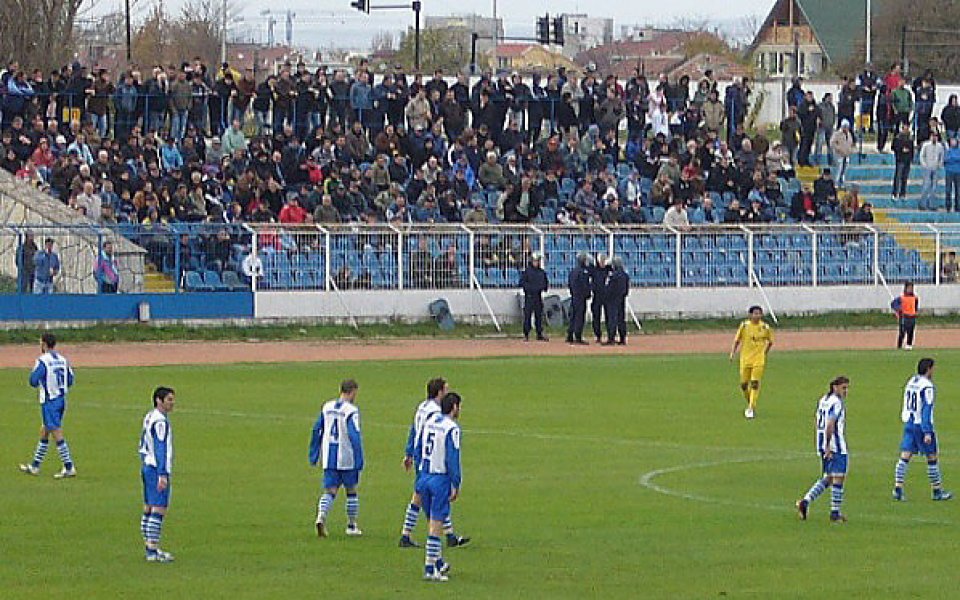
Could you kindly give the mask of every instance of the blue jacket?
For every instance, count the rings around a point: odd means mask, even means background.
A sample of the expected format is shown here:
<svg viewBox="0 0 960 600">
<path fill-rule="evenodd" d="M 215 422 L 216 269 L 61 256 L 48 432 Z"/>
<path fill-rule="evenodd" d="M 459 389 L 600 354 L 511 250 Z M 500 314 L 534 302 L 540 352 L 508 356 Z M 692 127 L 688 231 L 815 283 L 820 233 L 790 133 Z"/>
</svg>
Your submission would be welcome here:
<svg viewBox="0 0 960 600">
<path fill-rule="evenodd" d="M 351 107 L 355 109 L 369 110 L 373 108 L 373 101 L 371 95 L 371 89 L 369 85 L 361 82 L 355 82 L 350 89 L 349 96 Z"/>
<path fill-rule="evenodd" d="M 956 147 L 951 147 L 946 150 L 944 161 L 946 175 L 960 175 L 960 146 Z"/>
<path fill-rule="evenodd" d="M 54 252 L 47 254 L 46 251 L 39 251 L 35 253 L 33 258 L 35 271 L 35 276 L 36 280 L 42 283 L 49 283 L 54 279 L 50 272 L 51 268 L 56 272 L 60 272 L 60 261 L 58 255 Z"/>
<path fill-rule="evenodd" d="M 177 169 L 181 169 L 183 166 L 183 159 L 178 147 L 167 144 L 161 147 L 161 161 L 164 170 L 168 172 Z"/>
</svg>

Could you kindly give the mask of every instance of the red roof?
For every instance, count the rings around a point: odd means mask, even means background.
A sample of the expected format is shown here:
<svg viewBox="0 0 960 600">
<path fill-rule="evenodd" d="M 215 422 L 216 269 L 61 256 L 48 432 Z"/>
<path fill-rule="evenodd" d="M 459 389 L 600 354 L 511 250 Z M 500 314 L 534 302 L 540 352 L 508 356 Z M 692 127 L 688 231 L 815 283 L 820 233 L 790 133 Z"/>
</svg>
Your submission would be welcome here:
<svg viewBox="0 0 960 600">
<path fill-rule="evenodd" d="M 726 57 L 709 54 L 698 54 L 670 71 L 668 75 L 671 80 L 677 79 L 686 74 L 691 80 L 696 81 L 702 78 L 706 70 L 712 69 L 715 79 L 722 80 L 729 80 L 735 77 L 742 77 L 751 75 L 749 68 Z"/>
<path fill-rule="evenodd" d="M 669 55 L 682 57 L 681 49 L 688 39 L 698 34 L 693 32 L 673 31 L 657 31 L 650 39 L 634 41 L 630 40 L 617 41 L 610 44 L 602 45 L 580 53 L 575 59 L 578 64 L 585 66 L 590 63 L 597 65 L 598 69 L 605 71 L 604 67 L 621 61 L 631 61 L 635 63 L 637 58 L 642 57 L 654 58 Z"/>
<path fill-rule="evenodd" d="M 534 44 L 512 43 L 505 44 L 497 44 L 496 53 L 498 57 L 518 57 L 522 55 L 531 48 Z"/>
</svg>

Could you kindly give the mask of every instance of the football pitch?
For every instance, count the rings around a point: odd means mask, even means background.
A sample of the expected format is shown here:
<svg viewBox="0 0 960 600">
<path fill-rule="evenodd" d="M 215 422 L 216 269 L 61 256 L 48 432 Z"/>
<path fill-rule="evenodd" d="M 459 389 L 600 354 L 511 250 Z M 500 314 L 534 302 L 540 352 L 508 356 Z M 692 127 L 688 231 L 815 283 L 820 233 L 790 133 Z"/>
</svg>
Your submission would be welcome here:
<svg viewBox="0 0 960 600">
<path fill-rule="evenodd" d="M 892 503 L 890 491 L 899 440 L 902 387 L 923 352 L 773 352 L 755 422 L 744 421 L 735 365 L 720 355 L 538 358 L 95 369 L 79 369 L 64 424 L 80 477 L 62 482 L 51 478 L 61 465 L 51 450 L 39 479 L 22 475 L 15 466 L 32 455 L 39 418 L 35 392 L 25 384 L 29 368 L 0 370 L 0 557 L 0 598 L 193 598 L 408 597 L 412 595 L 472 598 L 789 598 L 831 593 L 834 597 L 947 597 L 955 593 L 958 502 L 932 503 L 923 460 L 913 460 L 907 483 L 908 503 Z M 422 582 L 423 551 L 396 547 L 412 483 L 400 465 L 411 416 L 429 378 L 442 374 L 463 397 L 463 489 L 452 513 L 458 532 L 473 538 L 472 546 L 443 551 L 453 568 L 448 584 Z M 322 402 L 335 396 L 340 379 L 357 378 L 367 465 L 361 483 L 360 538 L 346 538 L 343 493 L 331 513 L 331 537 L 318 540 L 313 525 L 321 473 L 307 465 L 308 435 Z M 145 564 L 140 536 L 141 492 L 137 446 L 141 423 L 155 385 L 176 387 L 178 405 L 171 417 L 177 446 L 171 509 L 163 531 L 163 546 L 178 557 L 173 565 Z M 792 505 L 819 474 L 813 447 L 813 410 L 831 378 L 842 373 L 852 378 L 846 419 L 851 461 L 844 508 L 850 522 L 840 527 L 828 522 L 829 496 L 818 500 L 807 523 L 798 521 Z M 959 489 L 960 387 L 954 374 L 960 351 L 937 351 L 938 423 L 946 488 Z M 422 517 L 415 536 L 422 542 L 426 529 Z"/>
</svg>

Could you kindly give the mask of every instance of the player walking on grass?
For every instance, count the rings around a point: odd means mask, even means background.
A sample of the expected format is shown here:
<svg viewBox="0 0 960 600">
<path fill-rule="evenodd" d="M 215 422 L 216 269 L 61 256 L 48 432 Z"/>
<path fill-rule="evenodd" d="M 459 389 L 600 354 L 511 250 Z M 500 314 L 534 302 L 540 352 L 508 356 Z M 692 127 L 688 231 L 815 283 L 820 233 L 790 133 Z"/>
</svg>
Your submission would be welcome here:
<svg viewBox="0 0 960 600">
<path fill-rule="evenodd" d="M 420 496 L 416 489 L 420 474 L 420 458 L 417 445 L 424 426 L 432 417 L 441 413 L 440 399 L 447 393 L 447 381 L 439 376 L 427 382 L 427 398 L 417 407 L 408 436 L 403 463 L 404 469 L 409 472 L 411 468 L 415 466 L 415 489 L 406 511 L 400 539 L 399 546 L 410 548 L 420 546 L 410 538 L 418 521 L 422 503 Z M 454 530 L 452 520 L 448 515 L 443 524 L 448 546 L 453 547 L 465 545 L 470 542 L 470 538 L 458 536 Z"/>
<path fill-rule="evenodd" d="M 142 464 L 141 471 L 144 495 L 144 507 L 141 523 L 141 532 L 145 545 L 145 557 L 147 562 L 169 563 L 174 560 L 173 555 L 160 549 L 160 542 L 164 518 L 169 506 L 171 490 L 171 478 L 174 454 L 173 435 L 168 418 L 175 406 L 175 391 L 167 387 L 157 387 L 153 394 L 153 408 L 144 418 L 140 441 L 139 452 Z"/>
<path fill-rule="evenodd" d="M 816 410 L 815 421 L 817 451 L 821 459 L 822 475 L 801 499 L 796 502 L 796 508 L 801 519 L 806 521 L 810 505 L 830 486 L 832 496 L 830 522 L 840 524 L 846 522 L 846 517 L 841 511 L 844 492 L 843 487 L 848 465 L 848 452 L 845 437 L 845 401 L 849 388 L 849 378 L 840 376 L 831 381 L 829 392 L 820 399 Z"/>
<path fill-rule="evenodd" d="M 355 404 L 359 386 L 356 381 L 349 379 L 340 384 L 340 397 L 324 404 L 312 431 L 309 453 L 309 462 L 313 467 L 322 461 L 324 472 L 323 484 L 324 490 L 319 499 L 316 526 L 318 536 L 322 538 L 327 536 L 326 520 L 340 487 L 344 487 L 347 495 L 346 508 L 348 523 L 346 530 L 347 536 L 358 536 L 363 535 L 357 524 L 359 504 L 357 488 L 364 463 L 359 411 Z"/>
<path fill-rule="evenodd" d="M 77 473 L 68 445 L 63 435 L 62 424 L 69 388 L 74 384 L 74 374 L 67 359 L 56 351 L 56 339 L 53 333 L 44 333 L 41 337 L 41 355 L 37 360 L 29 378 L 30 385 L 38 389 L 42 420 L 39 439 L 32 462 L 19 465 L 20 470 L 29 475 L 38 475 L 48 450 L 50 435 L 54 438 L 63 466 L 62 470 L 53 476 L 57 479 L 75 477 Z"/>
<path fill-rule="evenodd" d="M 754 418 L 758 398 L 760 394 L 761 382 L 765 369 L 767 356 L 774 343 L 774 336 L 772 328 L 763 320 L 763 309 L 759 306 L 752 306 L 749 310 L 749 318 L 741 323 L 737 331 L 730 357 L 731 362 L 739 349 L 740 353 L 740 386 L 744 399 L 748 404 L 743 415 L 748 419 Z"/>
<path fill-rule="evenodd" d="M 912 376 L 905 386 L 903 407 L 901 417 L 904 424 L 903 436 L 900 448 L 901 454 L 895 469 L 895 481 L 892 498 L 897 501 L 905 501 L 903 489 L 909 462 L 914 454 L 924 454 L 927 459 L 927 471 L 932 490 L 932 499 L 936 501 L 948 500 L 953 497 L 952 493 L 943 489 L 940 468 L 938 462 L 938 448 L 933 416 L 936 391 L 932 381 L 935 364 L 933 358 L 924 358 L 919 361 L 916 375 Z"/>
<path fill-rule="evenodd" d="M 457 420 L 461 409 L 461 397 L 453 391 L 442 397 L 440 414 L 433 415 L 424 425 L 418 444 L 418 453 L 421 458 L 419 468 L 421 475 L 417 481 L 416 491 L 421 498 L 424 511 L 429 519 L 429 535 L 427 539 L 424 579 L 432 581 L 446 581 L 450 565 L 443 560 L 441 538 L 451 511 L 450 504 L 458 498 L 462 480 L 460 459 L 461 433 Z"/>
</svg>

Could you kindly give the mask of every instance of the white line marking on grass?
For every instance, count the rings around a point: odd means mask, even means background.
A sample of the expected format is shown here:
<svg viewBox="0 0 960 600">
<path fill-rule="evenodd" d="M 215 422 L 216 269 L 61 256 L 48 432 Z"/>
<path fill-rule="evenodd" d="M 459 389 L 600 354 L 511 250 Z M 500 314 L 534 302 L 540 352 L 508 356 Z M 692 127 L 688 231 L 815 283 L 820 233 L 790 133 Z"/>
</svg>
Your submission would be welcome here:
<svg viewBox="0 0 960 600">
<path fill-rule="evenodd" d="M 675 473 L 731 465 L 768 462 L 775 460 L 794 460 L 810 458 L 807 454 L 786 454 L 778 456 L 740 458 L 692 463 L 652 470 L 640 476 L 639 482 L 641 486 L 659 494 L 695 502 L 778 512 L 796 512 L 789 500 L 783 504 L 763 504 L 715 497 L 681 491 L 663 486 L 654 482 L 659 476 Z M 906 516 L 877 515 L 866 513 L 851 513 L 855 519 L 895 522 L 907 521 L 924 524 L 953 525 L 953 521 Z"/>
</svg>

